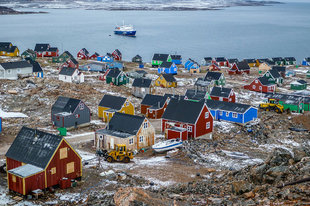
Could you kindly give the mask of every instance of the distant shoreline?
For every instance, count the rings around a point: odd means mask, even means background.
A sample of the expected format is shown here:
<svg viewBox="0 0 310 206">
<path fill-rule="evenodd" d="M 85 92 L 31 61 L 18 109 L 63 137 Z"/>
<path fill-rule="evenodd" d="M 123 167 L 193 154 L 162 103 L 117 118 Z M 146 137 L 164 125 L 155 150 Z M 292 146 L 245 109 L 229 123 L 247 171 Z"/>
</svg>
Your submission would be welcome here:
<svg viewBox="0 0 310 206">
<path fill-rule="evenodd" d="M 24 12 L 18 11 L 8 7 L 0 6 L 0 15 L 13 15 L 28 14 L 44 14 L 49 12 L 41 12 L 43 11 L 35 12 L 30 11 L 28 12 Z"/>
</svg>

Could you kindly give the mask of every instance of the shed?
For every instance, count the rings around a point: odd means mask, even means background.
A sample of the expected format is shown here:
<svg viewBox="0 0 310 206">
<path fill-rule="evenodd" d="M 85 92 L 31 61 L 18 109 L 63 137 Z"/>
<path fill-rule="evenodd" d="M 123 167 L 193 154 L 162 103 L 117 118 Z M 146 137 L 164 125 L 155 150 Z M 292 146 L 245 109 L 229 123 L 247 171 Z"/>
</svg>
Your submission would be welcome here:
<svg viewBox="0 0 310 206">
<path fill-rule="evenodd" d="M 307 89 L 307 82 L 304 80 L 296 80 L 298 81 L 293 81 L 290 85 L 290 89 L 293 90 L 303 90 Z"/>
<path fill-rule="evenodd" d="M 147 118 L 156 119 L 160 119 L 162 116 L 168 104 L 170 99 L 169 97 L 165 95 L 165 96 L 158 95 L 146 94 L 141 103 L 141 114 L 144 114 Z"/>
<path fill-rule="evenodd" d="M 210 94 L 211 99 L 214 100 L 230 102 L 235 102 L 236 96 L 232 88 L 217 87 L 213 87 L 213 88 Z"/>
<path fill-rule="evenodd" d="M 132 58 L 132 62 L 138 63 L 142 63 L 142 57 L 141 56 L 137 54 L 137 55 Z"/>
<path fill-rule="evenodd" d="M 25 195 L 29 194 L 33 191 L 39 189 L 43 190 L 60 184 L 63 178 L 74 179 L 80 178 L 82 175 L 82 160 L 80 156 L 63 137 L 51 134 L 38 130 L 25 127 L 22 127 L 6 154 L 7 174 L 8 188 L 13 191 Z"/>
<path fill-rule="evenodd" d="M 153 94 L 155 92 L 153 84 L 151 79 L 139 78 L 135 78 L 132 85 L 132 92 L 133 96 L 140 97 L 140 98 L 144 98 L 145 95 L 149 94 Z"/>
</svg>

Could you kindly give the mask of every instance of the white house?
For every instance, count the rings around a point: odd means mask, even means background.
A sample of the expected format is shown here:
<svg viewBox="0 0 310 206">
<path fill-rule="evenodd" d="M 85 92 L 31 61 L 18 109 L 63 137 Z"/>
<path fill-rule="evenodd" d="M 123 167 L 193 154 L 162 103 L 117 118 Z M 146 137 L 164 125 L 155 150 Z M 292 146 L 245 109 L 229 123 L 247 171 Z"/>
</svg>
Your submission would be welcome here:
<svg viewBox="0 0 310 206">
<path fill-rule="evenodd" d="M 66 82 L 70 82 L 70 83 L 74 82 L 76 83 L 80 83 L 84 82 L 84 74 L 76 69 L 75 68 L 63 67 L 59 73 L 59 80 Z"/>
<path fill-rule="evenodd" d="M 33 71 L 33 67 L 32 64 L 31 64 L 26 61 L 16 61 L 18 62 L 13 62 L 1 63 L 0 66 L 0 79 L 8 79 L 15 80 L 19 78 L 20 77 L 31 76 Z"/>
</svg>

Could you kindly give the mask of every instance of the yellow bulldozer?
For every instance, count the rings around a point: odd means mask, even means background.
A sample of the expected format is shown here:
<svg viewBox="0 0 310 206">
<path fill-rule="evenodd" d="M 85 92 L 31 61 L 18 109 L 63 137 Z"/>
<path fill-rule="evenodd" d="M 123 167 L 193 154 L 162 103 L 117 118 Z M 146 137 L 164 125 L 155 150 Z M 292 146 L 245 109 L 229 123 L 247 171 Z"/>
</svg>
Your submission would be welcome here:
<svg viewBox="0 0 310 206">
<path fill-rule="evenodd" d="M 273 110 L 278 113 L 283 113 L 284 111 L 284 107 L 280 104 L 279 103 L 277 100 L 273 99 L 270 99 L 265 102 L 266 103 L 261 103 L 259 106 L 259 108 L 265 110 L 265 111 L 269 111 Z"/>
<path fill-rule="evenodd" d="M 125 144 L 116 144 L 114 148 L 116 148 L 115 149 L 108 152 L 107 150 L 97 150 L 96 155 L 104 157 L 106 161 L 110 162 L 111 163 L 115 161 L 120 162 L 129 163 L 132 158 L 133 160 L 133 153 L 128 151 L 127 152 L 127 148 Z"/>
</svg>

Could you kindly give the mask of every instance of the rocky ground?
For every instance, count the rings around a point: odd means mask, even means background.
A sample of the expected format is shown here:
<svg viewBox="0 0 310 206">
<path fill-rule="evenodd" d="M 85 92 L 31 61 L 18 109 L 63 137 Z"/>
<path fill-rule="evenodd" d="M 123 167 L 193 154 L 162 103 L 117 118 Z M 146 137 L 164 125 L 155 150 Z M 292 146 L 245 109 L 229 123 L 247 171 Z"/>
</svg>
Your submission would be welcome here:
<svg viewBox="0 0 310 206">
<path fill-rule="evenodd" d="M 4 161 L 4 155 L 21 127 L 24 125 L 54 133 L 58 132 L 51 126 L 50 115 L 50 108 L 59 95 L 68 96 L 82 99 L 90 108 L 93 112 L 91 126 L 69 131 L 68 140 L 78 151 L 82 155 L 84 166 L 83 177 L 76 187 L 65 190 L 56 189 L 55 193 L 50 193 L 38 200 L 31 200 L 19 202 L 21 204 L 27 204 L 94 205 L 234 205 L 310 204 L 310 184 L 307 182 L 281 187 L 285 184 L 304 179 L 310 177 L 310 132 L 302 132 L 290 131 L 291 127 L 310 129 L 310 113 L 300 114 L 278 114 L 270 112 L 259 111 L 259 119 L 251 124 L 252 132 L 248 132 L 244 126 L 225 122 L 215 122 L 213 140 L 196 140 L 186 143 L 182 149 L 164 154 L 155 154 L 150 150 L 138 154 L 130 164 L 108 163 L 96 157 L 94 153 L 92 138 L 93 131 L 106 125 L 97 118 L 97 105 L 104 94 L 112 94 L 126 96 L 132 101 L 138 115 L 141 99 L 131 96 L 131 86 L 124 86 L 120 87 L 108 85 L 98 79 L 98 73 L 85 73 L 85 84 L 72 84 L 59 81 L 57 77 L 57 64 L 52 64 L 49 59 L 44 59 L 39 61 L 44 68 L 45 79 L 27 78 L 15 81 L 0 80 L 0 108 L 6 112 L 18 112 L 29 116 L 25 118 L 3 118 L 3 130 L 0 136 L 0 166 Z M 264 99 L 261 94 L 244 90 L 241 86 L 259 74 L 256 67 L 249 76 L 229 76 L 225 73 L 227 81 L 227 87 L 233 87 L 237 97 L 237 102 L 246 103 L 256 106 Z M 167 93 L 184 94 L 187 88 L 192 88 L 196 78 L 204 75 L 204 73 L 192 75 L 182 71 L 176 76 L 179 87 L 174 89 L 157 88 L 156 93 L 161 94 Z M 0 174 L 0 203 L 11 204 L 16 204 L 15 195 L 7 194 L 6 185 L 6 174 Z M 286 79 L 283 87 L 278 90 L 282 92 L 289 92 L 289 83 L 304 75 L 305 68 L 297 68 L 297 77 Z M 160 120 L 151 120 L 152 124 L 156 129 L 156 142 L 164 137 L 160 132 Z M 146 69 L 149 78 L 156 78 L 156 71 L 147 65 Z M 125 71 L 136 69 L 137 65 L 130 63 L 125 63 Z M 0 62 L 19 59 L 15 58 L 1 58 Z"/>
</svg>

